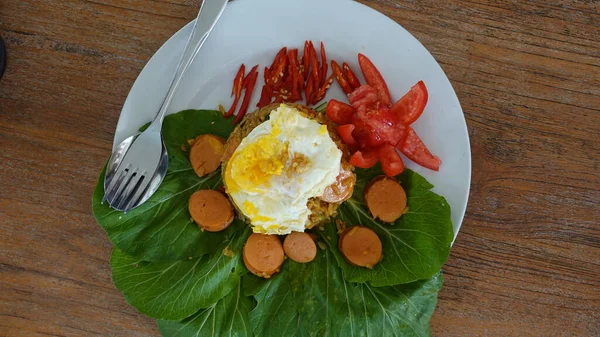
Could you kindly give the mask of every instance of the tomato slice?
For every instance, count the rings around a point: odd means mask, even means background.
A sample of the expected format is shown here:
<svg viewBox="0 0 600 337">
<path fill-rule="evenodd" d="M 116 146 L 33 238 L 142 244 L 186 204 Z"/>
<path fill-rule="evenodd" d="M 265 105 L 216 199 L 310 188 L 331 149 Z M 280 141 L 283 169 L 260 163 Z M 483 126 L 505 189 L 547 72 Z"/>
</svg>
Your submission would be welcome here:
<svg viewBox="0 0 600 337">
<path fill-rule="evenodd" d="M 357 151 L 350 157 L 349 162 L 353 166 L 361 168 L 370 168 L 376 165 L 378 161 L 377 151 L 370 151 L 366 150 L 364 151 Z"/>
<path fill-rule="evenodd" d="M 437 156 L 432 155 L 415 131 L 411 127 L 407 127 L 406 135 L 402 141 L 397 146 L 400 151 L 410 159 L 421 166 L 422 166 L 438 172 L 441 161 Z"/>
<path fill-rule="evenodd" d="M 391 104 L 391 99 L 387 84 L 381 74 L 369 58 L 364 55 L 359 53 L 358 56 L 358 61 L 363 74 L 367 83 L 376 89 L 380 103 L 385 107 L 389 107 Z"/>
<path fill-rule="evenodd" d="M 400 122 L 406 125 L 410 125 L 418 119 L 423 112 L 428 101 L 428 91 L 423 81 L 420 81 L 412 87 L 408 93 L 407 93 L 391 107 L 392 112 L 397 116 Z"/>
<path fill-rule="evenodd" d="M 353 123 L 356 127 L 353 135 L 361 148 L 370 147 L 378 147 L 384 144 L 396 145 L 403 137 L 405 132 L 405 126 L 397 122 L 397 118 L 389 109 L 385 109 L 375 110 L 360 110 L 354 115 Z"/>
<path fill-rule="evenodd" d="M 356 145 L 357 143 L 353 136 L 352 137 L 352 133 L 355 128 L 356 127 L 352 124 L 345 124 L 347 125 L 342 125 L 337 127 L 337 130 L 344 143 L 348 145 Z"/>
<path fill-rule="evenodd" d="M 326 114 L 329 119 L 335 123 L 342 125 L 351 123 L 355 110 L 352 106 L 336 100 L 335 99 L 331 99 L 328 104 L 326 108 Z"/>
<path fill-rule="evenodd" d="M 385 174 L 389 177 L 393 177 L 403 172 L 404 168 L 403 162 L 397 151 L 393 146 L 389 144 L 385 144 L 379 149 L 378 153 L 381 166 Z"/>
<path fill-rule="evenodd" d="M 377 147 L 381 146 L 385 143 L 381 137 L 379 133 L 375 132 L 373 128 L 367 123 L 361 119 L 355 117 L 352 123 L 355 127 L 352 133 L 352 135 L 360 149 L 365 149 Z"/>
<path fill-rule="evenodd" d="M 377 110 L 379 107 L 379 100 L 377 92 L 374 88 L 369 85 L 362 85 L 350 93 L 348 97 L 350 103 L 355 109 L 360 110 Z"/>
</svg>

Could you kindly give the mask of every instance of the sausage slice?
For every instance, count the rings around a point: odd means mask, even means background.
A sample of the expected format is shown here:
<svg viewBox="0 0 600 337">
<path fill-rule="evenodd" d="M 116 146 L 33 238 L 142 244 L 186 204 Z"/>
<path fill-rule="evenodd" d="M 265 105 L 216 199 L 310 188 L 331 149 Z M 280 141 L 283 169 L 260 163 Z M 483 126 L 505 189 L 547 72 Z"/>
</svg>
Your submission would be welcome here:
<svg viewBox="0 0 600 337">
<path fill-rule="evenodd" d="M 340 250 L 347 261 L 355 266 L 364 267 L 371 269 L 382 259 L 382 245 L 380 240 L 376 233 L 370 228 L 362 226 L 353 226 L 346 229 L 341 235 L 338 244 Z"/>
<path fill-rule="evenodd" d="M 279 270 L 284 261 L 284 251 L 280 240 L 277 235 L 270 235 L 255 233 L 251 234 L 246 243 L 243 250 L 243 259 L 246 266 L 250 272 L 260 277 L 269 278 Z"/>
<path fill-rule="evenodd" d="M 188 207 L 192 219 L 197 223 L 199 227 L 207 231 L 216 232 L 223 230 L 230 225 L 234 218 L 234 212 L 231 202 L 220 192 L 212 190 L 200 190 L 191 195 L 189 200 Z"/>
<path fill-rule="evenodd" d="M 315 242 L 312 237 L 308 233 L 302 232 L 293 232 L 286 236 L 283 244 L 283 248 L 286 255 L 291 259 L 296 262 L 301 263 L 307 263 L 312 261 L 316 256 L 317 250 Z"/>
<path fill-rule="evenodd" d="M 191 146 L 189 157 L 192 167 L 198 176 L 204 176 L 217 170 L 221 162 L 221 158 L 224 151 L 224 140 L 217 136 L 209 134 L 204 134 L 195 138 Z"/>
<path fill-rule="evenodd" d="M 389 223 L 395 222 L 405 211 L 407 204 L 407 199 L 405 191 L 395 179 L 382 176 L 371 181 L 365 190 L 364 196 L 365 202 L 373 217 Z"/>
</svg>

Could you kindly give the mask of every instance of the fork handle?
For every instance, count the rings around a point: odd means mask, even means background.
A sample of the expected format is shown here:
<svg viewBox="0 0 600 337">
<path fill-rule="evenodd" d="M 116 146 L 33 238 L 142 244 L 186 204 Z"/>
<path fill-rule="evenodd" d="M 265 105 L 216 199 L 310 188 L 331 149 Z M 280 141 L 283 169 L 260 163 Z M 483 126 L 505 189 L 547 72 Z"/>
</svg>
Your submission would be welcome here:
<svg viewBox="0 0 600 337">
<path fill-rule="evenodd" d="M 223 12 L 227 4 L 228 0 L 204 0 L 201 6 L 188 41 L 171 82 L 171 84 L 156 116 L 149 127 L 160 131 L 164 117 L 181 82 L 185 74 Z"/>
</svg>

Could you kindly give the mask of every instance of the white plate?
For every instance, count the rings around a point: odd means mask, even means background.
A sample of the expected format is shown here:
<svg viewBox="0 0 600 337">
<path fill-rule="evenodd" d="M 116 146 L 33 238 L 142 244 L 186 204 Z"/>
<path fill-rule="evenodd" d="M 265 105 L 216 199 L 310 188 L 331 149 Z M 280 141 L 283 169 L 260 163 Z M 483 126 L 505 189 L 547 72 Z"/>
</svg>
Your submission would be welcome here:
<svg viewBox="0 0 600 337">
<path fill-rule="evenodd" d="M 434 191 L 444 196 L 451 206 L 455 237 L 459 229 L 465 213 L 470 186 L 471 170 L 470 146 L 466 124 L 458 99 L 443 70 L 420 42 L 394 21 L 367 6 L 347 0 L 251 0 L 239 0 L 230 3 L 194 62 L 175 96 L 169 114 L 185 109 L 214 109 L 221 103 L 227 108 L 232 102 L 230 97 L 232 81 L 241 63 L 249 67 L 260 63 L 260 69 L 270 64 L 276 52 L 283 46 L 302 48 L 305 40 L 324 41 L 329 59 L 349 62 L 358 75 L 357 53 L 363 53 L 371 59 L 385 77 L 394 100 L 398 99 L 420 80 L 424 80 L 429 92 L 429 102 L 422 116 L 413 126 L 429 149 L 443 160 L 440 171 L 434 172 L 420 167 L 409 160 L 404 160 L 408 167 L 423 175 L 435 186 Z M 165 94 L 191 29 L 190 23 L 173 36 L 161 47 L 144 68 L 135 82 L 123 107 L 116 131 L 114 147 L 154 117 Z M 345 100 L 345 96 L 335 82 L 326 98 Z M 262 85 L 259 80 L 254 93 L 251 108 L 258 102 Z"/>
</svg>

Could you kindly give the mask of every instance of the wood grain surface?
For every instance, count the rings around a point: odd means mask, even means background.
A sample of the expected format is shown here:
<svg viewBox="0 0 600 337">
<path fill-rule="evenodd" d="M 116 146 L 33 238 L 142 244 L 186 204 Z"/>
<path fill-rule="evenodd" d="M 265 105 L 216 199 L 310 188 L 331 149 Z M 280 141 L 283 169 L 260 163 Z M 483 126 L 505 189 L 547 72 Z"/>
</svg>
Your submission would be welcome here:
<svg viewBox="0 0 600 337">
<path fill-rule="evenodd" d="M 435 337 L 498 336 L 600 336 L 600 1 L 516 0 L 369 0 L 364 3 L 389 16 L 415 35 L 432 53 L 449 76 L 465 111 L 473 153 L 473 176 L 469 205 L 463 226 L 444 270 L 446 281 L 431 325 Z M 108 156 L 121 106 L 139 71 L 165 40 L 195 16 L 199 4 L 189 0 L 1 0 L 0 5 L 0 33 L 8 48 L 8 67 L 0 85 L 0 336 L 159 336 L 154 322 L 129 306 L 112 284 L 108 262 L 111 245 L 91 214 L 91 194 L 100 170 Z"/>
</svg>

